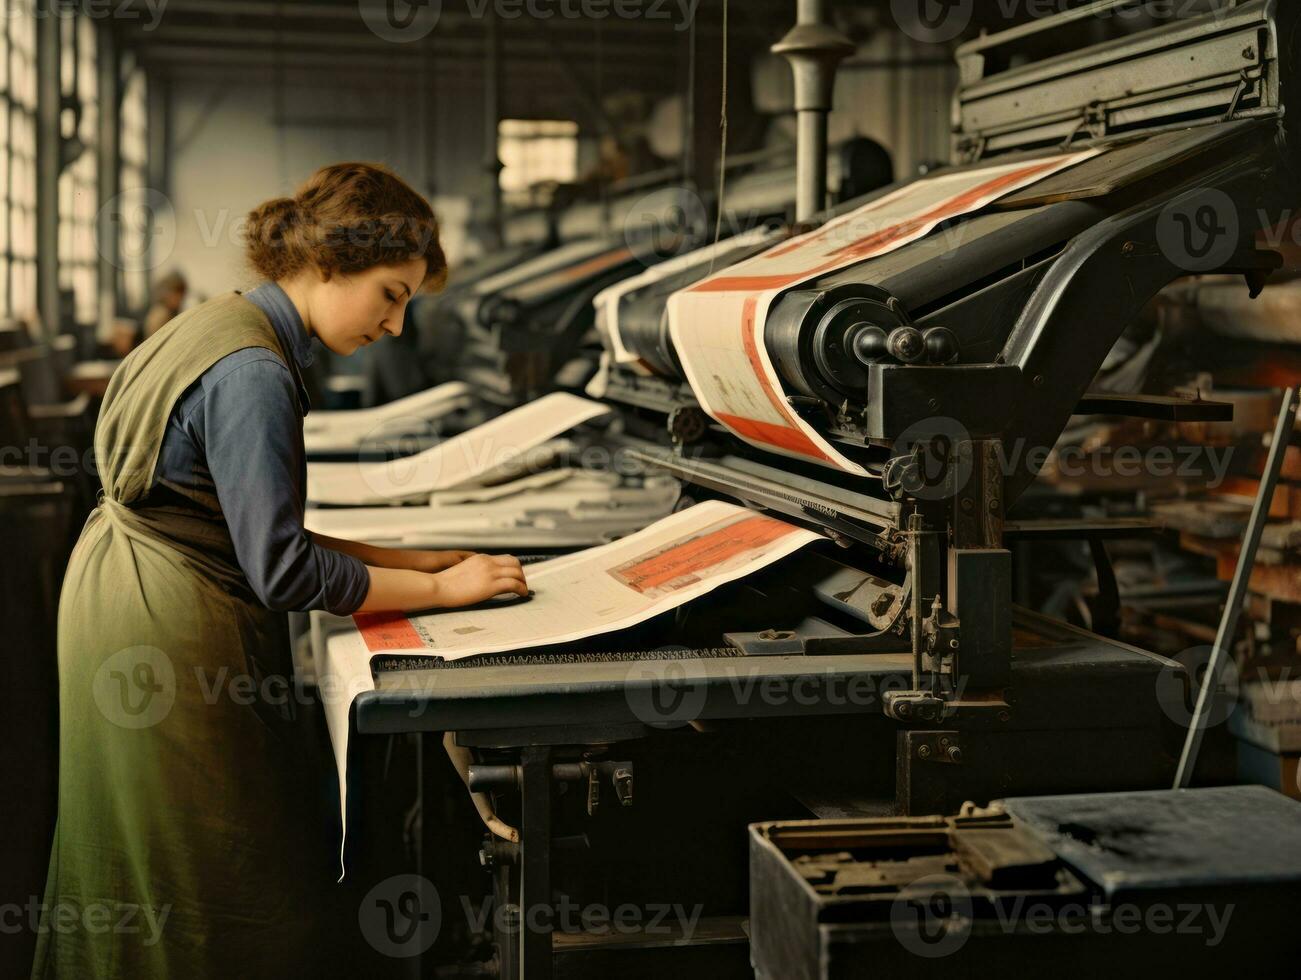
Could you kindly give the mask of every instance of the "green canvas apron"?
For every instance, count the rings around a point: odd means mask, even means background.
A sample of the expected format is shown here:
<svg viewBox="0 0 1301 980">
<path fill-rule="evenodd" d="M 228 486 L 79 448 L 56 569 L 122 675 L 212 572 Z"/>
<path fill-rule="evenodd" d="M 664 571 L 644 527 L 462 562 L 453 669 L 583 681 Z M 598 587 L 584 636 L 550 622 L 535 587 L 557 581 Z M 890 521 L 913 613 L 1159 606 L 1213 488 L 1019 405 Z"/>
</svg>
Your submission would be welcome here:
<svg viewBox="0 0 1301 980">
<path fill-rule="evenodd" d="M 332 852 L 307 761 L 315 757 L 315 735 L 301 721 L 293 688 L 287 618 L 260 605 L 239 568 L 217 496 L 180 487 L 199 508 L 140 506 L 149 490 L 170 413 L 184 391 L 223 356 L 247 347 L 267 348 L 291 364 L 266 316 L 244 297 L 230 293 L 177 317 L 123 362 L 107 391 L 95 439 L 104 497 L 86 523 L 67 570 L 59 608 L 60 767 L 58 816 L 33 976 L 42 980 L 295 977 L 319 975 L 321 906 L 330 896 Z"/>
</svg>

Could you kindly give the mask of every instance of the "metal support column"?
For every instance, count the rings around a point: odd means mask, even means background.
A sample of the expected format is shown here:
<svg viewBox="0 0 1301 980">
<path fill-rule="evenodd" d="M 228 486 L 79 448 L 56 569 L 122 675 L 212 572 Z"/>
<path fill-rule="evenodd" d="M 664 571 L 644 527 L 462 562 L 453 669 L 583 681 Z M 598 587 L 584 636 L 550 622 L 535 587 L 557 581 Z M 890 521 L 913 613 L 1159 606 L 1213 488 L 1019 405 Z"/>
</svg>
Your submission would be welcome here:
<svg viewBox="0 0 1301 980">
<path fill-rule="evenodd" d="M 550 980 L 552 973 L 552 942 L 553 920 L 550 873 L 552 783 L 551 746 L 529 746 L 522 751 L 520 887 L 519 892 L 519 912 L 521 980 Z"/>
<path fill-rule="evenodd" d="M 59 205 L 58 181 L 62 166 L 62 147 L 60 129 L 60 21 L 56 0 L 36 0 L 37 94 L 36 127 L 37 157 L 36 202 L 37 303 L 47 338 L 55 337 L 61 328 L 58 249 Z"/>
<path fill-rule="evenodd" d="M 1182 751 L 1174 784 L 1174 788 L 1185 788 L 1190 785 L 1213 701 L 1225 664 L 1231 653 L 1231 646 L 1242 607 L 1245 602 L 1256 555 L 1292 432 L 1301 388 L 1292 387 L 1286 390 L 1266 464 L 1260 483 L 1209 661 L 1205 671 L 1196 705 Z"/>
<path fill-rule="evenodd" d="M 109 329 L 118 312 L 118 296 L 120 261 L 120 208 L 117 199 L 120 192 L 120 110 L 122 84 L 116 39 L 109 18 L 94 21 L 96 29 L 97 119 L 97 254 L 98 258 L 97 293 L 97 324 L 101 335 Z"/>
<path fill-rule="evenodd" d="M 827 184 L 827 116 L 831 108 L 836 68 L 839 62 L 855 51 L 854 44 L 826 22 L 826 0 L 799 0 L 796 26 L 780 41 L 771 47 L 773 52 L 786 58 L 791 64 L 794 82 L 794 106 L 797 113 L 797 180 L 796 221 L 805 221 L 825 207 Z"/>
</svg>

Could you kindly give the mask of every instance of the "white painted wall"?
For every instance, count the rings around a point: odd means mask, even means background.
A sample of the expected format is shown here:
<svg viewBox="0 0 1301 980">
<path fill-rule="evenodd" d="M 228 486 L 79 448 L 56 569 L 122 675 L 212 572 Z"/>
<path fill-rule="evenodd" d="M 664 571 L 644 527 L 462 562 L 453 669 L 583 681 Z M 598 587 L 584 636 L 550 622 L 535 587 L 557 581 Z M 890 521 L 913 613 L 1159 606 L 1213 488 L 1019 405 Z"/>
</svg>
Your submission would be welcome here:
<svg viewBox="0 0 1301 980">
<path fill-rule="evenodd" d="M 388 165 L 434 202 L 444 223 L 444 246 L 453 258 L 459 253 L 468 207 L 464 194 L 481 176 L 478 103 L 464 92 L 430 90 L 424 102 L 433 131 L 420 133 L 419 92 L 382 90 L 344 80 L 288 81 L 278 98 L 273 75 L 256 77 L 180 77 L 173 80 L 169 131 L 170 177 L 166 194 L 174 213 L 160 221 L 153 260 L 156 275 L 178 268 L 191 282 L 191 303 L 230 289 L 248 287 L 253 281 L 244 264 L 241 235 L 246 214 L 265 199 L 289 194 L 319 166 L 345 160 L 364 160 Z M 427 142 L 439 150 L 427 161 L 421 146 Z"/>
</svg>

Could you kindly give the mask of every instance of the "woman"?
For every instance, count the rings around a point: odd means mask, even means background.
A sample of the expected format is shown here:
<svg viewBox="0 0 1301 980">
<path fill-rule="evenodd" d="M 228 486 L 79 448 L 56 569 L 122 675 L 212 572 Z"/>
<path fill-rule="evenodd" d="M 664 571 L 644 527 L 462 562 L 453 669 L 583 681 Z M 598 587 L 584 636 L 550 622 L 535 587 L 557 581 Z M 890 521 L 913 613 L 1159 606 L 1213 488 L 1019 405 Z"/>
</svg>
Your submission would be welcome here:
<svg viewBox="0 0 1301 980">
<path fill-rule="evenodd" d="M 426 202 L 391 172 L 368 164 L 339 164 L 319 170 L 292 199 L 270 200 L 249 214 L 247 258 L 265 283 L 249 293 L 220 296 L 178 316 L 131 354 L 116 372 L 103 404 L 95 442 L 104 491 L 73 552 L 64 582 L 59 614 L 60 752 L 59 813 L 33 976 L 40 978 L 260 978 L 322 975 L 318 954 L 335 925 L 320 915 L 334 869 L 315 774 L 305 770 L 314 735 L 296 716 L 286 610 L 324 609 L 337 614 L 472 604 L 501 593 L 528 593 L 518 560 L 460 552 L 402 552 L 316 536 L 304 530 L 303 370 L 310 362 L 312 336 L 340 356 L 400 332 L 406 303 L 423 285 L 446 277 L 435 218 Z"/>
<path fill-rule="evenodd" d="M 143 332 L 146 339 L 150 337 L 174 318 L 180 311 L 188 290 L 188 285 L 184 277 L 176 270 L 164 276 L 155 286 L 153 303 L 145 317 Z"/>
</svg>

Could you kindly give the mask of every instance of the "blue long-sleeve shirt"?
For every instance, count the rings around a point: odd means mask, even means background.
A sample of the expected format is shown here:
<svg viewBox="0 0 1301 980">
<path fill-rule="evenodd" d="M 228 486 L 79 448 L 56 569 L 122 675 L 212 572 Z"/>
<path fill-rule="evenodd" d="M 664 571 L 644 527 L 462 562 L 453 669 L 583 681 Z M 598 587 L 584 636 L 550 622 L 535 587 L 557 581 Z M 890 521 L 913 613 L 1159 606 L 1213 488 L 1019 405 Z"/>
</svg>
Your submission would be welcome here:
<svg viewBox="0 0 1301 980">
<path fill-rule="evenodd" d="M 171 412 L 154 475 L 154 487 L 192 487 L 215 491 L 229 528 L 237 560 L 255 595 L 271 610 L 286 611 L 321 609 L 344 616 L 361 606 L 369 587 L 369 574 L 360 559 L 317 545 L 304 527 L 306 472 L 301 420 L 310 407 L 300 373 L 312 363 L 311 341 L 293 303 L 277 285 L 268 282 L 246 295 L 266 313 L 292 363 L 288 365 L 273 352 L 262 348 L 246 348 L 219 359 L 186 391 Z"/>
</svg>

